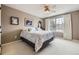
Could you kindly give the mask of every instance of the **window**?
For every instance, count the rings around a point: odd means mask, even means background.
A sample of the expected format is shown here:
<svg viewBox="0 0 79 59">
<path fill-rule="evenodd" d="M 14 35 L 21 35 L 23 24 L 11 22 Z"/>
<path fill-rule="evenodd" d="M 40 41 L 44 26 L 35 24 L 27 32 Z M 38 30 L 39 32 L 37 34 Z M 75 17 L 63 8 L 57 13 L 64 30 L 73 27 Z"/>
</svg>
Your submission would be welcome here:
<svg viewBox="0 0 79 59">
<path fill-rule="evenodd" d="M 64 18 L 62 17 L 57 17 L 59 18 L 54 18 L 53 20 L 53 17 L 50 21 L 50 30 L 61 31 L 63 32 L 64 28 Z"/>
<path fill-rule="evenodd" d="M 61 18 L 57 18 L 55 19 L 56 23 L 56 31 L 63 31 L 64 29 L 64 18 L 62 16 Z"/>
</svg>

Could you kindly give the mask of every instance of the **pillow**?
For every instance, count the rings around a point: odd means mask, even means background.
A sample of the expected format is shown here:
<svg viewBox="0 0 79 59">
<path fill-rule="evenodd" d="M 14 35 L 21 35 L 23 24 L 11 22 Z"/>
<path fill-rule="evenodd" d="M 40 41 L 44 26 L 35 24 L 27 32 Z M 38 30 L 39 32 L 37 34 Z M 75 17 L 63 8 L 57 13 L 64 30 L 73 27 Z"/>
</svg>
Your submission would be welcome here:
<svg viewBox="0 0 79 59">
<path fill-rule="evenodd" d="M 21 29 L 24 31 L 28 31 L 28 28 L 24 27 L 26 28 Z"/>
<path fill-rule="evenodd" d="M 44 31 L 40 28 L 37 28 L 38 31 Z"/>
<path fill-rule="evenodd" d="M 37 31 L 35 27 L 31 27 L 30 30 L 33 31 Z"/>
<path fill-rule="evenodd" d="M 27 31 L 27 32 L 32 30 L 28 27 L 26 27 L 22 29 L 24 30 L 22 31 Z"/>
<path fill-rule="evenodd" d="M 28 27 L 28 31 L 31 31 L 30 27 L 29 29 Z"/>
<path fill-rule="evenodd" d="M 38 31 L 38 29 L 34 27 L 27 27 L 24 29 L 22 29 L 29 32 L 32 31 Z"/>
</svg>

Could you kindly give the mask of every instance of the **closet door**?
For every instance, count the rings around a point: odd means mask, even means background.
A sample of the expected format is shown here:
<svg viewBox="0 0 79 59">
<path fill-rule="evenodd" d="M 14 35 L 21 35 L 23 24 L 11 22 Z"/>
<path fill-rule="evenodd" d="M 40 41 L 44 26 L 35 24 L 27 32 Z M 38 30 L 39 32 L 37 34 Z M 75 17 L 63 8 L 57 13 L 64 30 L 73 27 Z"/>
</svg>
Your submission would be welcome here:
<svg viewBox="0 0 79 59">
<path fill-rule="evenodd" d="M 65 15 L 64 16 L 64 39 L 72 40 L 72 32 L 71 19 L 71 14 L 67 14 Z"/>
</svg>

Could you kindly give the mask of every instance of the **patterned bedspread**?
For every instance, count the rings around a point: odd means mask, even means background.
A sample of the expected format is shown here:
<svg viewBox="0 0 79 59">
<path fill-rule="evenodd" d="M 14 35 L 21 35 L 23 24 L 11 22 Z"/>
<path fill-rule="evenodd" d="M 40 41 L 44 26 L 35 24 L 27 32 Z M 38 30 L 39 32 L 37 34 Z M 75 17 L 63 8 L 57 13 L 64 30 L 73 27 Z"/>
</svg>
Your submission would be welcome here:
<svg viewBox="0 0 79 59">
<path fill-rule="evenodd" d="M 35 44 L 35 52 L 37 52 L 42 46 L 45 41 L 51 39 L 53 36 L 53 32 L 49 31 L 34 31 L 28 32 L 24 30 L 24 31 L 21 32 L 20 36 L 24 38 L 29 40 L 30 41 Z"/>
</svg>

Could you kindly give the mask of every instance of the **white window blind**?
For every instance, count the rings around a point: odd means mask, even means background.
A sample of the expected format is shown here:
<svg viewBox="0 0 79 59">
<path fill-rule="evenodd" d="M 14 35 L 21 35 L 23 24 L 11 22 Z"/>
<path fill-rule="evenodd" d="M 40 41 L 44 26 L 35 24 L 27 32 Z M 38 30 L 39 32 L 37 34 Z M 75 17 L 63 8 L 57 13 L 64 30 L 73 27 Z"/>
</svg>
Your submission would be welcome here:
<svg viewBox="0 0 79 59">
<path fill-rule="evenodd" d="M 50 21 L 50 30 L 61 31 L 65 30 L 64 29 L 64 18 L 63 17 L 59 17 L 57 18 L 52 18 Z"/>
</svg>

